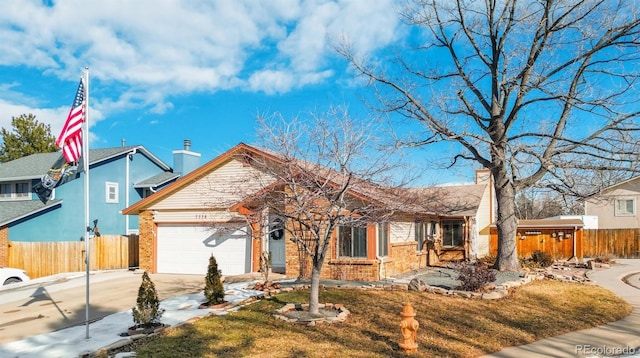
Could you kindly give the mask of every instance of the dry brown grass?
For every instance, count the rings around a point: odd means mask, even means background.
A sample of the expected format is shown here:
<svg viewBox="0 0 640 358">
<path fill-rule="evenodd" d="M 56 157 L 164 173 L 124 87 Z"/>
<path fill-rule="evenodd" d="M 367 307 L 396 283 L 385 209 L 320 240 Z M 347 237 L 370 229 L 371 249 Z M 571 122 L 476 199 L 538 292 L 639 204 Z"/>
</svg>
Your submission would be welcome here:
<svg viewBox="0 0 640 358">
<path fill-rule="evenodd" d="M 500 350 L 505 347 L 525 344 L 571 331 L 597 326 L 620 319 L 631 312 L 630 306 L 607 290 L 595 286 L 549 281 L 538 281 L 519 288 L 510 297 L 496 301 L 463 299 L 427 293 L 328 289 L 321 292 L 320 302 L 343 303 L 352 312 L 346 323 L 311 327 L 288 323 L 273 318 L 273 312 L 287 303 L 307 302 L 308 291 L 281 294 L 272 299 L 258 302 L 225 316 L 212 316 L 201 319 L 194 323 L 167 330 L 164 334 L 136 342 L 137 357 L 363 357 L 385 357 L 406 356 L 399 350 L 398 343 L 400 339 L 399 314 L 405 302 L 411 302 L 417 312 L 416 319 L 421 323 L 418 333 L 419 352 L 413 356 L 444 357 L 473 357 Z"/>
</svg>

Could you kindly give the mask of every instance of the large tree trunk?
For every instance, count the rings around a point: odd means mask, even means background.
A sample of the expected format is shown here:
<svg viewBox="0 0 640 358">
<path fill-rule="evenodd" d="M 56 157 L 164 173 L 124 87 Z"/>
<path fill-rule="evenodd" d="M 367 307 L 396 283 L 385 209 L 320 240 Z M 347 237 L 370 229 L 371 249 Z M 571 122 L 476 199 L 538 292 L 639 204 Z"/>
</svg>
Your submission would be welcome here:
<svg viewBox="0 0 640 358">
<path fill-rule="evenodd" d="M 494 185 L 497 203 L 497 220 L 496 220 L 498 239 L 498 250 L 497 259 L 494 268 L 500 271 L 517 271 L 521 269 L 517 254 L 516 240 L 517 224 L 517 219 L 515 211 L 515 188 L 505 169 L 498 169 L 493 171 L 495 180 Z"/>
<path fill-rule="evenodd" d="M 322 263 L 320 263 L 318 267 L 314 259 L 314 264 L 312 268 L 311 281 L 310 293 L 309 302 L 309 313 L 313 315 L 314 314 L 319 314 L 319 297 L 320 275 Z"/>
</svg>

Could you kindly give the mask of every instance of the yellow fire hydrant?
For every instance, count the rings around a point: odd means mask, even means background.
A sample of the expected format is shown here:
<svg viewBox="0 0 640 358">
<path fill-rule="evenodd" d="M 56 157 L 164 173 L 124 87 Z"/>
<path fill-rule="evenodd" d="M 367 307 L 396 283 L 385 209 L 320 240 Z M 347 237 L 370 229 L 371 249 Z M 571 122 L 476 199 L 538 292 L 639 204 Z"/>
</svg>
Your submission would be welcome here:
<svg viewBox="0 0 640 358">
<path fill-rule="evenodd" d="M 419 322 L 413 318 L 417 315 L 416 314 L 411 304 L 412 303 L 407 302 L 404 307 L 400 315 L 402 319 L 400 326 L 401 328 L 402 340 L 399 344 L 400 348 L 404 350 L 405 353 L 411 353 L 416 352 L 418 347 L 417 340 L 417 331 L 419 327 Z"/>
</svg>

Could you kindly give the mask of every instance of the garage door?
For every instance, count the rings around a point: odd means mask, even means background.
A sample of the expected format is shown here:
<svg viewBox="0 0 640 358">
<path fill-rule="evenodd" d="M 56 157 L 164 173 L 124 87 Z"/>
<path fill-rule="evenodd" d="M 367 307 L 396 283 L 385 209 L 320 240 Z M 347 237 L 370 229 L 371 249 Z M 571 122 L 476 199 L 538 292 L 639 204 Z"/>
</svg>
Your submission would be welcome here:
<svg viewBox="0 0 640 358">
<path fill-rule="evenodd" d="M 250 258 L 251 242 L 249 233 L 246 225 L 232 225 L 226 224 L 213 228 L 188 225 L 158 225 L 157 254 L 157 269 L 159 273 L 197 274 L 206 275 L 210 256 L 213 254 L 223 275 L 235 275 L 250 272 L 251 265 Z"/>
</svg>

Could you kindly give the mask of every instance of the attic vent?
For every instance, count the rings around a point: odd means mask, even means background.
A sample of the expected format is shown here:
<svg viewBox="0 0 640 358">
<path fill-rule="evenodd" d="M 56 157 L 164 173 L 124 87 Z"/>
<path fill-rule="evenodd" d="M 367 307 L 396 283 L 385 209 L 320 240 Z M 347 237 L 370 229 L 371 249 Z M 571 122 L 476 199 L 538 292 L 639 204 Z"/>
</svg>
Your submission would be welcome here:
<svg viewBox="0 0 640 358">
<path fill-rule="evenodd" d="M 252 164 L 254 161 L 254 159 L 252 155 L 247 153 L 243 154 L 241 154 L 240 160 L 242 163 L 244 167 L 252 166 Z"/>
</svg>

